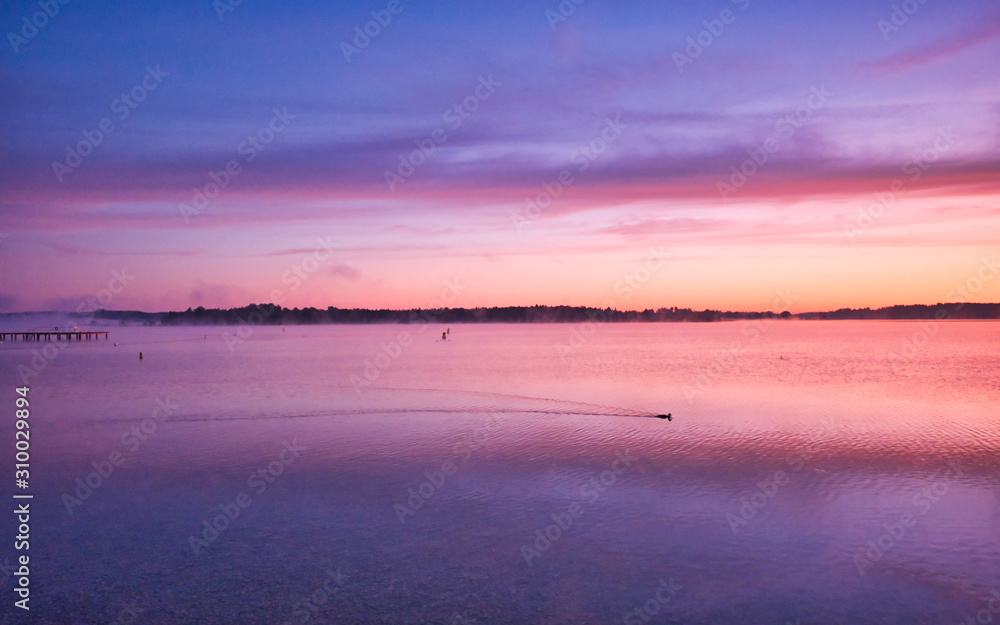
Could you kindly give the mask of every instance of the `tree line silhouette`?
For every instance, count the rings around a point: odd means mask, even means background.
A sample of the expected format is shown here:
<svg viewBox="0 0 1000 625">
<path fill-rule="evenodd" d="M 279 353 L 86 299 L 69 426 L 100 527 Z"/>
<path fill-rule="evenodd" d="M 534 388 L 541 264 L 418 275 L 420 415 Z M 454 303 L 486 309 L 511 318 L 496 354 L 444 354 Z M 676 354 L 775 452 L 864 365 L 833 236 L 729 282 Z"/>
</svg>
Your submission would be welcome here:
<svg viewBox="0 0 1000 625">
<path fill-rule="evenodd" d="M 676 307 L 625 311 L 608 308 L 561 306 L 521 306 L 429 309 L 347 309 L 332 307 L 285 308 L 266 303 L 227 309 L 196 307 L 181 312 L 95 311 L 94 318 L 136 323 L 171 325 L 233 325 L 249 322 L 256 325 L 333 324 L 368 324 L 391 323 L 404 324 L 447 323 L 581 323 L 586 321 L 619 323 L 636 322 L 711 322 L 733 320 L 772 318 L 818 320 L 996 319 L 1000 318 L 1000 304 L 975 304 L 899 305 L 875 309 L 865 308 L 857 309 L 845 308 L 828 312 L 790 313 L 702 310 Z"/>
</svg>

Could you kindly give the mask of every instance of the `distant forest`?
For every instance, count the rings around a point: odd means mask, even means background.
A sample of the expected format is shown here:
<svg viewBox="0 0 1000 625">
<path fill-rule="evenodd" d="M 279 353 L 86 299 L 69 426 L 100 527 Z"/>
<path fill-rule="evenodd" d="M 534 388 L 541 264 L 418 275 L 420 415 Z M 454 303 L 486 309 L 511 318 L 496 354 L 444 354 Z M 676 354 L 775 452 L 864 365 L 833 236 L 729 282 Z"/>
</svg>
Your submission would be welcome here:
<svg viewBox="0 0 1000 625">
<path fill-rule="evenodd" d="M 792 314 L 788 312 L 740 312 L 665 308 L 630 311 L 564 306 L 518 306 L 514 307 L 421 309 L 391 310 L 387 309 L 285 308 L 272 304 L 254 304 L 239 308 L 223 309 L 189 308 L 182 312 L 149 313 L 136 311 L 111 311 L 102 309 L 86 315 L 98 319 L 153 325 L 233 325 L 244 323 L 259 325 L 329 324 L 373 324 L 386 323 L 409 324 L 442 323 L 577 323 L 589 321 L 622 323 L 629 322 L 707 322 L 770 318 L 814 320 L 895 320 L 940 319 L 1000 319 L 1000 304 L 972 304 L 941 303 L 934 305 L 900 305 L 876 309 L 840 309 L 835 311 Z"/>
</svg>

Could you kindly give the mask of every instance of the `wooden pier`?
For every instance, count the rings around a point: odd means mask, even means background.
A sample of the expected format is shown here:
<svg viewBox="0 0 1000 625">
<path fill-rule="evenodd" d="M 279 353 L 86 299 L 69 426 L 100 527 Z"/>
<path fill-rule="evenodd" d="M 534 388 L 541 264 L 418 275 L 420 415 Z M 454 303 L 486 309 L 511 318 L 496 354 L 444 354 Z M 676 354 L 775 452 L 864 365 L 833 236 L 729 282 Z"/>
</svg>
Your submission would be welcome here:
<svg viewBox="0 0 1000 625">
<path fill-rule="evenodd" d="M 50 341 L 54 339 L 58 341 L 66 340 L 71 342 L 74 338 L 78 341 L 89 340 L 98 340 L 102 334 L 107 341 L 109 331 L 53 330 L 53 331 L 0 332 L 0 342 L 6 341 L 9 336 L 14 342 L 20 337 L 24 342 L 33 341 Z"/>
</svg>

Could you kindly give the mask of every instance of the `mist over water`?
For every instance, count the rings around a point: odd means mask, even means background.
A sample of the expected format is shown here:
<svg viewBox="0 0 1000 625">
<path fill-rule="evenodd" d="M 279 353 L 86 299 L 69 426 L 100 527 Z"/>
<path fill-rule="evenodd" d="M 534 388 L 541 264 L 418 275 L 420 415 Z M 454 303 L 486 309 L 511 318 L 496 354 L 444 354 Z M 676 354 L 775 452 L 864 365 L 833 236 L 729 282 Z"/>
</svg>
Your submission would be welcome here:
<svg viewBox="0 0 1000 625">
<path fill-rule="evenodd" d="M 0 344 L 0 375 L 11 406 L 20 366 L 30 369 L 34 510 L 32 618 L 56 624 L 77 616 L 114 621 L 128 602 L 142 610 L 139 622 L 538 623 L 955 623 L 987 608 L 992 589 L 1000 589 L 1000 324 L 993 322 L 780 322 L 767 324 L 453 325 L 447 341 L 438 326 L 336 326 L 258 327 L 242 338 L 221 327 L 111 328 L 111 339 L 40 351 L 45 343 Z M 117 452 L 123 460 L 95 486 L 76 491 Z M 11 420 L 4 421 L 5 440 L 13 440 Z"/>
</svg>

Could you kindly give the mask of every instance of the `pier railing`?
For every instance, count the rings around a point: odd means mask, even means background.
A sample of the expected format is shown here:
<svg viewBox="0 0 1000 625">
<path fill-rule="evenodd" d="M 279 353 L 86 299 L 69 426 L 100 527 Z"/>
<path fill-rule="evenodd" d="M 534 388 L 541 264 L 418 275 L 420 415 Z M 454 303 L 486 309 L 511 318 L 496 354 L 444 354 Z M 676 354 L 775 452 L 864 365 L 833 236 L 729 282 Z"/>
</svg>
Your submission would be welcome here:
<svg viewBox="0 0 1000 625">
<path fill-rule="evenodd" d="M 98 340 L 102 334 L 107 341 L 109 331 L 90 331 L 70 330 L 48 331 L 33 331 L 15 332 L 0 332 L 0 342 L 6 341 L 9 336 L 12 341 L 17 341 L 19 337 L 23 341 L 49 341 L 53 340 L 60 341 L 64 340 L 71 341 L 75 338 L 78 341 L 89 340 Z"/>
</svg>

